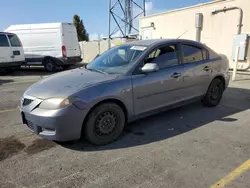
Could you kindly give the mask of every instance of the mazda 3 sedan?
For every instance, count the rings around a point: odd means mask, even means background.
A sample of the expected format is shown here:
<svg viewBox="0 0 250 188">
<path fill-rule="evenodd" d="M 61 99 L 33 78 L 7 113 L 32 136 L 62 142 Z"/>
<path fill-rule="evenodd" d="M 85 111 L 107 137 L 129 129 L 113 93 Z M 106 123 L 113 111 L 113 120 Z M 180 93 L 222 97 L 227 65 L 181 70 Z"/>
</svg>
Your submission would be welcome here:
<svg viewBox="0 0 250 188">
<path fill-rule="evenodd" d="M 159 40 L 144 40 L 127 43 L 113 48 L 102 54 L 85 67 L 75 69 L 55 74 L 38 82 L 26 90 L 21 101 L 20 109 L 23 122 L 29 129 L 43 138 L 59 141 L 66 141 L 78 139 L 83 135 L 90 143 L 98 145 L 103 145 L 111 142 L 117 139 L 122 132 L 125 125 L 127 123 L 163 110 L 172 108 L 186 104 L 200 99 L 205 106 L 213 107 L 219 104 L 224 91 L 227 87 L 229 82 L 229 73 L 228 60 L 219 55 L 206 46 L 194 41 L 177 39 L 169 40 Z"/>
</svg>

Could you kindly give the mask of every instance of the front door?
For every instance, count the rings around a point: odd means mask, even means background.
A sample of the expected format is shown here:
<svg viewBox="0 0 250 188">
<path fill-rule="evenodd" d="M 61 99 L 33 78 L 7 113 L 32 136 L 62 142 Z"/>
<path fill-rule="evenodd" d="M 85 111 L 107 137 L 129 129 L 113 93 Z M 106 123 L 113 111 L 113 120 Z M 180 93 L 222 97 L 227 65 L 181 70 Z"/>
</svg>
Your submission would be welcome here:
<svg viewBox="0 0 250 188">
<path fill-rule="evenodd" d="M 11 49 L 7 38 L 5 34 L 0 34 L 0 68 L 2 65 L 3 67 L 5 63 L 10 63 L 12 62 L 12 58 Z"/>
<path fill-rule="evenodd" d="M 183 87 L 183 78 L 182 76 L 183 72 L 183 68 L 180 64 L 179 51 L 178 45 L 172 44 L 170 45 L 162 46 L 152 51 L 145 60 L 144 64 L 147 63 L 156 63 L 159 67 L 159 71 L 145 74 L 139 73 L 132 76 L 132 81 L 134 97 L 134 107 L 136 115 L 148 112 L 169 105 L 176 103 L 182 100 L 184 94 L 181 88 Z"/>
</svg>

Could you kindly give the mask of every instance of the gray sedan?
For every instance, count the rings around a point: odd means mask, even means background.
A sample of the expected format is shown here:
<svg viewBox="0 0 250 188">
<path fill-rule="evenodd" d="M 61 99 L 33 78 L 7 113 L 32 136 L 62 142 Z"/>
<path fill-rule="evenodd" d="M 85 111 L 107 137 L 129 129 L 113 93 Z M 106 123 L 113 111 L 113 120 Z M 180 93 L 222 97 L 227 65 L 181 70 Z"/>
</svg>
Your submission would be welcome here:
<svg viewBox="0 0 250 188">
<path fill-rule="evenodd" d="M 23 122 L 29 129 L 43 138 L 59 141 L 65 141 L 79 139 L 83 133 L 90 143 L 98 145 L 103 145 L 111 142 L 117 139 L 122 132 L 125 124 L 140 118 L 168 109 L 183 105 L 200 99 L 205 106 L 213 107 L 219 104 L 224 91 L 227 87 L 229 82 L 229 73 L 228 60 L 222 57 L 209 48 L 197 42 L 186 40 L 174 39 L 172 40 L 153 40 L 137 41 L 120 45 L 109 50 L 98 57 L 85 67 L 67 71 L 55 74 L 31 86 L 24 94 L 22 99 L 20 108 Z"/>
</svg>

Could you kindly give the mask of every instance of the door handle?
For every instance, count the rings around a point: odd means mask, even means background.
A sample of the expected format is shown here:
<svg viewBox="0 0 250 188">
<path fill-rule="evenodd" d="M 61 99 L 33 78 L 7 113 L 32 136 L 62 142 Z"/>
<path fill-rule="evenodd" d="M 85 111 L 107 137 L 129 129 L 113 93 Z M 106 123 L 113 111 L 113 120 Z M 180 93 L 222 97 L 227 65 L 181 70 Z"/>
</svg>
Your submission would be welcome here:
<svg viewBox="0 0 250 188">
<path fill-rule="evenodd" d="M 16 56 L 12 55 L 9 57 L 13 58 Z"/>
<path fill-rule="evenodd" d="M 209 71 L 210 69 L 210 67 L 206 66 L 202 69 L 205 71 Z"/>
<path fill-rule="evenodd" d="M 170 76 L 173 78 L 177 78 L 183 75 L 180 73 L 174 72 L 176 73 L 174 73 Z"/>
</svg>

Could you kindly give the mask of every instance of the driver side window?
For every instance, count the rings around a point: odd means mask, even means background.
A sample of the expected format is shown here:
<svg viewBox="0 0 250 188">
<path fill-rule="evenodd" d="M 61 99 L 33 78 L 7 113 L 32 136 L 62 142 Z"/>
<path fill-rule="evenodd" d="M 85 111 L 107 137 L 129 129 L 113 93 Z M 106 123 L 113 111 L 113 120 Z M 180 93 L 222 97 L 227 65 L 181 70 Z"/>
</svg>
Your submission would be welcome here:
<svg viewBox="0 0 250 188">
<path fill-rule="evenodd" d="M 176 45 L 167 45 L 154 50 L 154 51 L 151 52 L 145 60 L 145 63 L 143 64 L 150 63 L 156 63 L 159 67 L 161 69 L 177 65 L 179 64 L 179 57 Z"/>
</svg>

